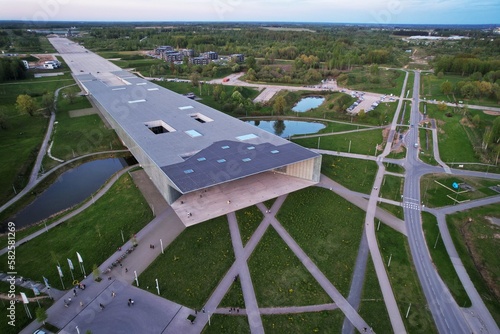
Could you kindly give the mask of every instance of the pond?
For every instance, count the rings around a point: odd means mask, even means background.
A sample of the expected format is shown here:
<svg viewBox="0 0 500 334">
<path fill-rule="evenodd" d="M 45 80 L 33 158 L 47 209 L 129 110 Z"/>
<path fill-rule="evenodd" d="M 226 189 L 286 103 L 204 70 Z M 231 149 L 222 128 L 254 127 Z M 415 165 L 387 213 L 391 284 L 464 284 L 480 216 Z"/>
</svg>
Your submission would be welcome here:
<svg viewBox="0 0 500 334">
<path fill-rule="evenodd" d="M 261 129 L 276 135 L 284 138 L 288 138 L 289 136 L 305 134 L 312 134 L 316 133 L 326 127 L 326 125 L 322 123 L 302 121 L 284 120 L 262 121 L 260 120 L 252 120 L 247 122 Z"/>
<path fill-rule="evenodd" d="M 319 107 L 325 100 L 325 97 L 311 96 L 310 97 L 306 97 L 301 99 L 292 109 L 292 111 L 297 112 L 305 112 L 311 109 Z"/>
<path fill-rule="evenodd" d="M 125 159 L 117 158 L 97 160 L 85 163 L 60 175 L 54 183 L 30 204 L 10 219 L 16 223 L 17 228 L 28 226 L 47 218 L 56 213 L 69 208 L 83 201 L 102 186 L 113 174 L 127 166 Z"/>
</svg>

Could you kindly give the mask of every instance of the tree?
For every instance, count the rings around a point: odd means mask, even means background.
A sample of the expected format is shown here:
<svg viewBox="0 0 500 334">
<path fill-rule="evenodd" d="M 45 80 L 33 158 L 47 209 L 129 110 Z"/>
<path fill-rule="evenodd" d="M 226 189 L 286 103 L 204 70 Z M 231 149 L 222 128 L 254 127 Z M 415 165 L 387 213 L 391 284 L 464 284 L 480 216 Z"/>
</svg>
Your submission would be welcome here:
<svg viewBox="0 0 500 334">
<path fill-rule="evenodd" d="M 495 121 L 493 122 L 492 131 L 491 129 L 492 133 L 491 138 L 494 143 L 500 143 L 500 117 L 496 117 Z"/>
<path fill-rule="evenodd" d="M 76 93 L 72 90 L 70 90 L 66 95 L 66 97 L 71 105 L 72 104 L 75 102 L 76 97 Z"/>
<path fill-rule="evenodd" d="M 6 115 L 3 111 L 0 111 L 0 129 L 7 130 L 9 126 L 10 125 L 8 119 Z"/>
<path fill-rule="evenodd" d="M 232 93 L 231 97 L 234 101 L 238 103 L 242 103 L 244 100 L 243 96 L 242 95 L 239 91 L 238 92 L 237 90 Z"/>
<path fill-rule="evenodd" d="M 199 73 L 195 72 L 193 72 L 189 77 L 190 80 L 192 85 L 195 87 L 199 85 L 200 81 L 200 77 Z"/>
<path fill-rule="evenodd" d="M 447 106 L 446 103 L 442 102 L 439 102 L 438 105 L 438 110 L 442 112 L 446 111 L 447 110 Z"/>
<path fill-rule="evenodd" d="M 51 93 L 47 93 L 42 96 L 42 106 L 48 110 L 50 112 L 52 111 L 53 105 L 53 97 Z"/>
<path fill-rule="evenodd" d="M 273 108 L 274 112 L 278 115 L 282 115 L 283 114 L 286 107 L 286 102 L 285 98 L 281 95 L 277 97 L 276 98 L 273 104 Z"/>
<path fill-rule="evenodd" d="M 28 114 L 33 117 L 35 111 L 38 109 L 34 100 L 31 96 L 24 94 L 17 96 L 16 103 L 16 109 L 23 114 Z"/>
<path fill-rule="evenodd" d="M 93 271 L 92 271 L 94 279 L 94 280 L 99 281 L 100 279 L 100 275 L 101 273 L 97 265 L 95 263 L 93 266 Z"/>
<path fill-rule="evenodd" d="M 480 124 L 480 117 L 477 113 L 472 119 L 473 124 L 477 126 Z"/>
<path fill-rule="evenodd" d="M 256 69 L 256 59 L 252 56 L 250 56 L 245 59 L 245 63 L 248 69 Z"/>
<path fill-rule="evenodd" d="M 448 95 L 452 93 L 453 88 L 452 84 L 448 81 L 444 81 L 441 85 L 441 90 L 443 94 Z"/>
<path fill-rule="evenodd" d="M 275 135 L 280 136 L 282 135 L 286 127 L 286 126 L 283 120 L 278 120 L 274 122 L 273 127 L 275 134 Z"/>
<path fill-rule="evenodd" d="M 364 109 L 361 109 L 358 113 L 358 117 L 361 121 L 362 120 L 366 118 L 366 113 Z"/>
<path fill-rule="evenodd" d="M 45 309 L 41 307 L 37 307 L 35 312 L 37 321 L 40 322 L 42 322 L 45 326 L 45 321 L 46 321 L 48 317 L 47 313 Z"/>
<path fill-rule="evenodd" d="M 470 99 L 475 97 L 478 95 L 479 91 L 477 87 L 474 83 L 470 82 L 467 82 L 461 89 L 461 93 L 465 98 Z"/>
</svg>

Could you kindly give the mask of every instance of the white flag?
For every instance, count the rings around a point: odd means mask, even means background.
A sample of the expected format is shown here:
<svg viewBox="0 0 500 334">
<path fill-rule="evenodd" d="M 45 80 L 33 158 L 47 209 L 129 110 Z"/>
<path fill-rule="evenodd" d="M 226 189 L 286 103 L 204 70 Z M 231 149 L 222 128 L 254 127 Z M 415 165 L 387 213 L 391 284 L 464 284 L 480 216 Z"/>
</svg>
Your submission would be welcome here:
<svg viewBox="0 0 500 334">
<path fill-rule="evenodd" d="M 50 288 L 48 281 L 48 279 L 43 276 L 43 278 L 46 288 Z"/>
<path fill-rule="evenodd" d="M 29 301 L 25 293 L 21 292 L 20 293 L 20 294 L 22 298 L 24 304 L 29 304 Z"/>
<path fill-rule="evenodd" d="M 82 263 L 83 263 L 83 260 L 81 256 L 78 252 L 76 252 L 78 259 L 79 262 Z"/>
<path fill-rule="evenodd" d="M 71 259 L 67 258 L 68 263 L 70 270 L 74 270 L 74 267 L 72 262 Z"/>
<path fill-rule="evenodd" d="M 63 277 L 63 274 L 61 269 L 60 266 L 57 266 L 57 267 L 59 274 L 60 277 Z"/>
<path fill-rule="evenodd" d="M 35 297 L 36 296 L 40 295 L 40 292 L 37 287 L 36 287 L 32 285 L 32 289 L 34 293 Z"/>
</svg>

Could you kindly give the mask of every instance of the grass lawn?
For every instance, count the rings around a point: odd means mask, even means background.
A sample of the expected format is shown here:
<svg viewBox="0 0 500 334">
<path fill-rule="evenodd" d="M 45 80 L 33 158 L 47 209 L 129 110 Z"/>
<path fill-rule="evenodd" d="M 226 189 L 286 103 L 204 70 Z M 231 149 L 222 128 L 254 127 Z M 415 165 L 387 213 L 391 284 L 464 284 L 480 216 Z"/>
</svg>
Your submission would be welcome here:
<svg viewBox="0 0 500 334">
<path fill-rule="evenodd" d="M 480 110 L 469 110 L 469 118 L 463 115 L 460 110 L 455 111 L 449 106 L 445 112 L 439 111 L 437 105 L 426 104 L 427 112 L 430 118 L 436 119 L 438 130 L 439 149 L 442 160 L 451 164 L 456 163 L 494 161 L 496 155 L 490 150 L 495 147 L 490 145 L 489 151 L 485 152 L 481 149 L 484 133 L 486 128 L 492 125 L 495 116 L 485 114 Z M 471 120 L 476 116 L 480 121 L 475 125 Z M 486 166 L 482 168 L 486 170 Z"/>
<path fill-rule="evenodd" d="M 94 264 L 100 265 L 123 244 L 120 234 L 121 229 L 126 237 L 136 233 L 146 225 L 153 218 L 149 206 L 129 176 L 125 175 L 118 180 L 106 194 L 93 205 L 80 214 L 46 233 L 16 248 L 17 270 L 20 275 L 41 281 L 44 275 L 55 288 L 62 289 L 56 267 L 57 263 L 61 263 L 66 287 L 71 286 L 72 280 L 67 265 L 67 257 L 77 263 L 76 252 L 80 253 L 84 261 L 86 272 L 90 273 L 91 269 Z M 6 255 L 2 255 L 0 262 L 0 269 L 6 272 Z M 81 275 L 79 270 L 74 270 L 75 278 Z"/>
<path fill-rule="evenodd" d="M 244 247 L 262 221 L 264 217 L 261 211 L 255 206 L 251 206 L 241 210 L 237 211 L 236 214 L 237 220 L 243 245 Z"/>
<path fill-rule="evenodd" d="M 422 161 L 428 164 L 436 166 L 438 164 L 434 157 L 433 138 L 431 129 L 420 128 L 419 131 L 419 137 L 420 141 L 419 150 L 419 156 Z"/>
<path fill-rule="evenodd" d="M 455 204 L 454 198 L 459 201 L 472 200 L 497 195 L 498 193 L 488 188 L 498 184 L 498 180 L 492 180 L 468 177 L 452 176 L 437 174 L 424 176 L 421 180 L 421 187 L 423 195 L 423 200 L 424 204 L 430 207 L 440 207 Z M 453 190 L 452 186 L 456 181 L 459 185 L 466 184 L 474 188 L 475 190 L 467 192 L 461 192 L 465 189 L 459 189 L 458 193 Z M 441 185 L 445 185 L 448 189 Z M 440 184 L 436 183 L 437 180 Z"/>
<path fill-rule="evenodd" d="M 141 59 L 123 60 L 109 60 L 114 64 L 122 68 L 131 68 L 138 72 L 147 77 L 151 76 L 151 67 L 153 66 L 165 64 L 165 61 L 149 57 Z"/>
<path fill-rule="evenodd" d="M 379 230 L 376 234 L 381 252 L 396 300 L 406 328 L 408 333 L 438 333 L 427 305 L 426 299 L 421 288 L 415 269 L 411 261 L 411 255 L 408 243 L 405 236 L 387 226 L 381 225 Z M 409 306 L 411 302 L 411 309 L 408 318 L 404 318 Z M 391 258 L 391 266 L 387 268 L 388 259 Z"/>
<path fill-rule="evenodd" d="M 7 318 L 10 310 L 6 309 L 10 306 L 9 299 L 2 299 L 0 306 L 0 317 L 3 319 L 0 322 L 0 332 L 4 334 L 15 334 L 20 333 L 22 329 L 36 319 L 36 315 L 35 313 L 38 306 L 37 302 L 31 301 L 28 307 L 34 319 L 29 319 L 21 302 L 15 304 L 15 326 L 11 326 L 8 324 L 9 318 Z M 20 298 L 20 292 L 24 292 L 29 299 L 35 297 L 33 290 L 24 288 L 17 285 L 15 289 L 16 298 Z M 41 307 L 46 310 L 53 304 L 53 300 L 49 298 L 39 299 Z M 10 285 L 6 282 L 0 281 L 0 293 L 7 294 L 10 289 Z M 40 297 L 46 296 L 42 294 Z M 41 322 L 39 326 L 43 326 Z"/>
<path fill-rule="evenodd" d="M 357 69 L 352 71 L 347 74 L 348 78 L 347 82 L 340 82 L 339 85 L 346 85 L 349 89 L 354 90 L 373 92 L 382 94 L 400 96 L 405 76 L 405 72 L 397 70 L 388 70 L 380 69 L 377 77 L 373 78 L 369 73 L 370 68 L 366 67 L 367 68 Z"/>
<path fill-rule="evenodd" d="M 242 290 L 240 280 L 236 280 L 231 286 L 230 288 L 222 300 L 219 306 L 220 307 L 226 307 L 245 308 L 245 304 Z"/>
<path fill-rule="evenodd" d="M 391 200 L 397 201 L 401 201 L 401 196 L 403 192 L 404 183 L 404 179 L 405 178 L 391 175 L 384 175 L 383 182 L 380 191 L 380 197 Z"/>
<path fill-rule="evenodd" d="M 471 307 L 471 302 L 454 268 L 441 237 L 439 233 L 436 217 L 431 214 L 426 212 L 422 212 L 423 227 L 427 245 L 433 261 L 437 269 L 439 274 L 447 286 L 458 305 L 462 307 Z"/>
<path fill-rule="evenodd" d="M 331 311 L 327 311 L 311 313 L 276 315 L 263 315 L 262 318 L 265 333 L 278 333 L 276 334 L 286 333 L 340 333 L 341 331 L 344 315 L 341 310 L 335 310 Z"/>
<path fill-rule="evenodd" d="M 222 216 L 206 222 L 189 227 L 183 231 L 147 269 L 140 277 L 141 287 L 149 286 L 152 290 L 156 286 L 155 279 L 158 279 L 161 293 L 163 297 L 185 306 L 200 310 L 219 282 L 235 260 L 226 216 Z"/>
<path fill-rule="evenodd" d="M 374 129 L 374 130 L 327 136 L 311 138 L 295 139 L 292 141 L 304 147 L 317 149 L 319 144 L 319 149 L 345 152 L 349 152 L 349 143 L 351 143 L 350 153 L 363 154 L 373 156 L 375 153 L 375 146 L 383 143 L 382 133 L 382 129 Z"/>
<path fill-rule="evenodd" d="M 490 222 L 486 217 L 493 217 L 500 218 L 499 208 L 497 204 L 483 207 L 472 210 L 457 213 L 447 217 L 447 223 L 454 243 L 458 253 L 474 285 L 496 322 L 500 324 L 500 292 L 498 283 L 500 280 L 500 257 L 498 256 L 500 227 Z"/>
<path fill-rule="evenodd" d="M 414 86 L 415 74 L 413 71 L 410 71 L 408 75 L 408 78 L 406 87 L 406 91 L 404 97 L 407 98 L 412 98 L 413 96 L 413 90 Z M 409 90 L 409 94 L 408 92 Z M 406 95 L 407 94 L 409 95 Z"/>
<path fill-rule="evenodd" d="M 25 115 L 10 118 L 10 127 L 6 130 L 0 130 L 0 156 L 3 156 L 0 160 L 0 203 L 5 203 L 9 199 L 15 195 L 14 188 L 18 192 L 22 190 L 26 185 L 45 133 L 48 122 L 48 118 L 37 116 L 33 117 Z"/>
<path fill-rule="evenodd" d="M 360 315 L 376 333 L 392 333 L 392 328 L 383 297 L 378 281 L 371 257 L 369 257 L 368 260 L 360 307 L 358 311 Z"/>
<path fill-rule="evenodd" d="M 299 306 L 332 303 L 331 299 L 307 270 L 274 229 L 270 227 L 265 234 L 250 258 L 248 263 L 257 300 L 259 307 L 274 307 Z"/>
<path fill-rule="evenodd" d="M 0 112 L 4 113 L 7 119 L 9 125 L 7 129 L 0 130 L 0 155 L 2 158 L 0 162 L 0 203 L 4 203 L 10 198 L 14 196 L 14 188 L 19 192 L 26 184 L 34 162 L 45 133 L 48 122 L 48 118 L 44 117 L 41 113 L 36 113 L 34 117 L 27 115 L 21 115 L 16 111 L 15 106 L 17 96 L 21 94 L 27 94 L 33 97 L 39 105 L 43 95 L 47 93 L 53 93 L 57 88 L 74 83 L 70 75 L 60 76 L 62 77 L 50 78 L 29 79 L 10 82 L 0 84 Z"/>
<path fill-rule="evenodd" d="M 215 314 L 211 316 L 211 325 L 206 325 L 202 332 L 204 334 L 220 334 L 225 333 L 229 334 L 242 333 L 250 333 L 250 328 L 248 322 L 247 316 L 235 316 L 229 315 Z M 204 315 L 198 312 L 198 316 L 204 316 Z"/>
<path fill-rule="evenodd" d="M 91 115 L 71 118 L 68 111 L 86 108 L 90 108 L 91 106 L 86 97 L 76 97 L 74 103 L 70 104 L 68 100 L 63 98 L 59 98 L 58 109 L 56 119 L 58 123 L 55 126 L 55 130 L 52 139 L 54 142 L 52 149 L 52 155 L 60 159 L 67 160 L 74 157 L 96 152 L 122 149 L 124 148 L 114 130 L 107 128 L 98 115 Z"/>
<path fill-rule="evenodd" d="M 404 220 L 404 212 L 403 207 L 394 205 L 387 203 L 382 203 L 384 202 L 380 203 L 377 206 L 392 214 L 396 217 L 402 220 Z"/>
<path fill-rule="evenodd" d="M 321 172 L 326 176 L 351 190 L 363 193 L 370 193 L 377 171 L 377 166 L 375 162 L 367 160 L 354 159 L 327 155 L 322 155 L 322 165 Z"/>
<path fill-rule="evenodd" d="M 404 167 L 400 166 L 401 165 L 390 163 L 386 163 L 385 161 L 384 165 L 386 169 L 387 172 L 398 173 L 403 175 L 405 174 L 405 170 Z"/>
<path fill-rule="evenodd" d="M 326 189 L 314 187 L 310 187 L 290 194 L 279 212 L 277 217 L 288 232 L 338 290 L 345 296 L 348 294 L 361 237 L 365 216 L 363 211 L 334 193 Z"/>
</svg>

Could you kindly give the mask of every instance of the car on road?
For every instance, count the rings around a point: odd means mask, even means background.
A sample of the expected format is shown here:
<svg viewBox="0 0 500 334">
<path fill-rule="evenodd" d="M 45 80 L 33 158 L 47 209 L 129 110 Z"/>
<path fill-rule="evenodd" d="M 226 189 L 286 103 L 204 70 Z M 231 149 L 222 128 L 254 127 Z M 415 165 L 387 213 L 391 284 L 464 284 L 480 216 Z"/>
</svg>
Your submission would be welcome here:
<svg viewBox="0 0 500 334">
<path fill-rule="evenodd" d="M 414 143 L 414 147 L 417 148 L 418 148 L 418 143 Z"/>
</svg>

